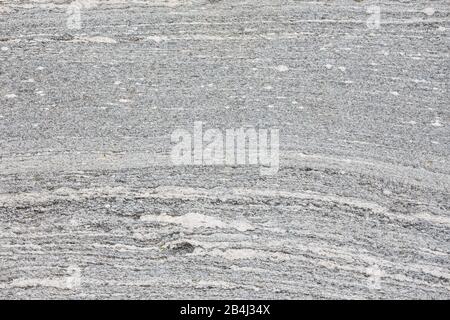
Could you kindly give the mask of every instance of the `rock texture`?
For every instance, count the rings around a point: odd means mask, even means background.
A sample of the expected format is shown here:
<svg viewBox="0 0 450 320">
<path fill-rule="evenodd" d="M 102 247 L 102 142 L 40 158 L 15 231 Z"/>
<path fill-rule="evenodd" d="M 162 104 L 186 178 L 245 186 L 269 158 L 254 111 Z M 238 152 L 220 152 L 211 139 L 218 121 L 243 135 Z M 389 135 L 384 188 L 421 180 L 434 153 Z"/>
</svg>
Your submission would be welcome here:
<svg viewBox="0 0 450 320">
<path fill-rule="evenodd" d="M 203 298 L 352 299 L 450 299 L 449 46 L 450 26 L 448 1 L 302 1 L 284 0 L 103 1 L 81 2 L 81 28 L 68 28 L 70 1 L 0 1 L 0 297 L 5 299 L 54 298 L 145 299 Z M 255 166 L 174 166 L 170 164 L 171 134 L 177 128 L 191 129 L 195 121 L 203 121 L 208 128 L 238 128 L 248 125 L 280 129 L 280 171 L 275 175 L 262 177 Z M 367 8 L 375 4 L 381 11 L 379 28 L 369 28 Z"/>
</svg>

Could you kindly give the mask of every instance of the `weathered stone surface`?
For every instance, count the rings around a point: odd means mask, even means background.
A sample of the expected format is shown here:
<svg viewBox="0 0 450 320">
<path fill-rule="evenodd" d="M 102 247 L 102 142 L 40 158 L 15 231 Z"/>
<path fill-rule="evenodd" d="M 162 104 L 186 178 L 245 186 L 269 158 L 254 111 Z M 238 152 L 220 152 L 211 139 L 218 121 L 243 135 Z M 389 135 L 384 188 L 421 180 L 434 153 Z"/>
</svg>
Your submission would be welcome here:
<svg viewBox="0 0 450 320">
<path fill-rule="evenodd" d="M 449 1 L 299 1 L 283 0 L 107 1 L 81 2 L 81 25 L 74 29 L 70 1 L 8 1 L 0 1 L 0 298 L 41 298 L 350 298 L 450 298 L 449 60 Z M 280 129 L 280 169 L 276 175 L 262 176 L 255 166 L 172 166 L 170 160 L 170 135 L 176 128 L 192 129 L 194 121 L 203 121 L 208 128 L 238 128 L 248 125 Z M 379 29 L 370 28 L 368 6 L 379 5 L 381 16 Z"/>
</svg>

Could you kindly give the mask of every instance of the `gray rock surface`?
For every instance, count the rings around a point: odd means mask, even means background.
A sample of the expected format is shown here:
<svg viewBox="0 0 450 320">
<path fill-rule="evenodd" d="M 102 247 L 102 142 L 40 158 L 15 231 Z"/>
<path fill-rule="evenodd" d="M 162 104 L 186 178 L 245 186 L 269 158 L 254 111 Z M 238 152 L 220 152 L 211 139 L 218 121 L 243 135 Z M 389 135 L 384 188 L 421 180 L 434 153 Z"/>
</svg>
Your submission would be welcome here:
<svg viewBox="0 0 450 320">
<path fill-rule="evenodd" d="M 449 86 L 450 10 L 448 1 L 299 1 L 289 0 L 81 1 L 81 27 L 73 29 L 68 25 L 70 1 L 0 1 L 0 295 L 1 299 L 56 298 L 126 298 L 149 299 L 199 298 L 356 299 L 450 299 L 450 247 Z M 280 169 L 276 175 L 262 176 L 256 166 L 175 166 L 170 163 L 171 133 L 178 128 L 192 129 L 194 121 L 203 121 L 208 128 L 238 128 L 248 125 L 280 129 Z M 369 28 L 367 8 L 374 5 L 381 9 L 380 28 Z"/>
</svg>

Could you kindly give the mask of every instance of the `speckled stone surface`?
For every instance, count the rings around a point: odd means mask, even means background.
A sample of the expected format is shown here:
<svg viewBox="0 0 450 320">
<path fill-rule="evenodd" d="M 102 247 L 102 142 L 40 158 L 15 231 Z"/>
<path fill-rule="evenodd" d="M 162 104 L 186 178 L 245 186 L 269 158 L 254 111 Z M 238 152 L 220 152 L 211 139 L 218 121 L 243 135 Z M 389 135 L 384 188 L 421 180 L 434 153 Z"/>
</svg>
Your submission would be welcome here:
<svg viewBox="0 0 450 320">
<path fill-rule="evenodd" d="M 5 299 L 122 299 L 231 298 L 262 299 L 450 299 L 450 246 L 449 87 L 450 9 L 448 1 L 295 1 L 291 0 L 79 1 L 81 19 L 78 28 L 68 25 L 70 1 L 0 1 L 0 298 Z M 195 121 L 202 121 L 207 128 L 240 128 L 248 125 L 280 129 L 280 168 L 276 175 L 263 176 L 255 166 L 173 166 L 170 161 L 171 133 L 178 128 L 192 129 Z M 373 8 L 380 8 L 379 26 L 373 24 Z"/>
</svg>

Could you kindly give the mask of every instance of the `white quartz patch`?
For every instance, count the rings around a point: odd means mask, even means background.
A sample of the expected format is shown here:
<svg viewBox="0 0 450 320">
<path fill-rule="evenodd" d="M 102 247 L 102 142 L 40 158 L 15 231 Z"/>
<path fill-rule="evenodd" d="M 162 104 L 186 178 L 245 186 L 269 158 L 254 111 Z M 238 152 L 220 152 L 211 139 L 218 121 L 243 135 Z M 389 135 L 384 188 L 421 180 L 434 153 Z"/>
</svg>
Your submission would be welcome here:
<svg viewBox="0 0 450 320">
<path fill-rule="evenodd" d="M 207 228 L 230 229 L 235 229 L 242 232 L 254 229 L 251 225 L 244 221 L 234 221 L 224 222 L 214 217 L 204 215 L 197 213 L 188 213 L 182 216 L 171 216 L 166 214 L 160 215 L 146 215 L 141 217 L 141 221 L 146 222 L 152 222 L 170 224 L 177 224 L 189 230 L 193 230 L 197 228 Z"/>
</svg>

